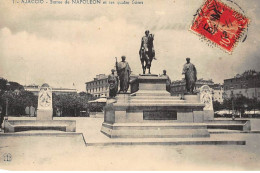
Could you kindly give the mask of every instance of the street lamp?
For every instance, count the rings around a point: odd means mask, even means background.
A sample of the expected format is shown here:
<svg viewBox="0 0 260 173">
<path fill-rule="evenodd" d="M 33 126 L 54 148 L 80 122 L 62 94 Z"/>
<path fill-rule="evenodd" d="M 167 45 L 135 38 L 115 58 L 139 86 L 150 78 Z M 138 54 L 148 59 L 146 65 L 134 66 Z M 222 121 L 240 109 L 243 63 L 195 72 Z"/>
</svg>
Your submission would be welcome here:
<svg viewBox="0 0 260 173">
<path fill-rule="evenodd" d="M 233 93 L 234 91 L 234 87 L 230 87 L 231 91 L 231 95 L 232 107 L 232 120 L 235 120 L 234 109 L 234 93 Z"/>
</svg>

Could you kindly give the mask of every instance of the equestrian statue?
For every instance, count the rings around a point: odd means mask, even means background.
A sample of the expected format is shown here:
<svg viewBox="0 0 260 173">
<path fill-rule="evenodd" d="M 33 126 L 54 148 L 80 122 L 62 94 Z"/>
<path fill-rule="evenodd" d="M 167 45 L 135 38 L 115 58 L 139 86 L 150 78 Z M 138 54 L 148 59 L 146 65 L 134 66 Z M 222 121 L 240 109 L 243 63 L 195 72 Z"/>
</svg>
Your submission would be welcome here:
<svg viewBox="0 0 260 173">
<path fill-rule="evenodd" d="M 153 44 L 154 36 L 153 34 L 149 34 L 149 30 L 146 30 L 145 32 L 145 36 L 143 36 L 141 42 L 141 46 L 139 52 L 141 64 L 142 64 L 143 74 L 145 74 L 146 70 L 147 68 L 148 70 L 148 74 L 151 74 L 150 70 L 152 61 L 154 58 L 156 61 L 155 54 L 154 46 Z"/>
</svg>

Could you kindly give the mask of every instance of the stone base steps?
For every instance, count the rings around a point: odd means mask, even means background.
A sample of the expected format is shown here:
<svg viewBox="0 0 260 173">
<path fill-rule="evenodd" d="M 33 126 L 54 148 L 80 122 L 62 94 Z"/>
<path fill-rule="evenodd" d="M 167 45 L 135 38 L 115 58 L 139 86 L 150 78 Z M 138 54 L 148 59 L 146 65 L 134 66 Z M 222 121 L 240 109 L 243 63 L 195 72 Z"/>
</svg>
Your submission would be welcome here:
<svg viewBox="0 0 260 173">
<path fill-rule="evenodd" d="M 54 130 L 68 132 L 75 132 L 76 130 L 76 121 L 74 120 L 5 120 L 4 123 L 4 132 L 6 133 L 19 132 L 23 131 L 40 130 Z"/>
<path fill-rule="evenodd" d="M 202 123 L 174 123 L 168 122 L 162 123 L 152 122 L 150 123 L 115 123 L 112 125 L 107 123 L 103 123 L 104 126 L 115 129 L 132 129 L 139 130 L 154 129 L 158 130 L 159 129 L 196 129 L 207 129 L 206 124 Z"/>
<path fill-rule="evenodd" d="M 198 139 L 175 139 L 169 138 L 171 139 L 165 138 L 161 139 L 159 138 L 139 139 L 135 139 L 127 138 L 129 139 L 125 139 L 118 141 L 114 141 L 94 142 L 88 142 L 87 141 L 86 146 L 112 146 L 119 145 L 117 146 L 128 145 L 246 145 L 246 141 L 242 140 L 220 140 L 210 139 L 206 140 Z"/>
<path fill-rule="evenodd" d="M 84 147 L 86 146 L 86 142 L 83 134 L 81 133 L 56 131 L 48 130 L 36 130 L 34 131 L 27 131 L 12 133 L 0 133 L 0 138 L 3 140 L 7 141 L 11 141 L 19 144 L 19 142 L 24 143 L 25 140 L 30 146 L 30 143 L 41 141 L 42 143 L 46 143 L 46 146 L 48 146 L 47 144 L 51 145 L 59 143 L 62 147 L 68 146 L 66 147 L 71 147 L 71 145 L 79 147 Z"/>
<path fill-rule="evenodd" d="M 143 100 L 135 99 L 131 99 L 130 102 L 133 103 L 133 102 L 136 103 L 185 103 L 185 101 L 183 100 L 172 100 L 168 99 L 164 100 L 146 99 L 147 100 L 141 99 Z"/>
<path fill-rule="evenodd" d="M 194 123 L 190 124 L 178 123 L 174 124 L 170 123 L 120 123 L 122 124 L 116 123 L 112 124 L 104 123 L 102 125 L 101 132 L 107 136 L 111 138 L 189 138 L 204 137 L 208 137 L 210 136 L 205 124 L 198 123 L 198 124 Z"/>
<path fill-rule="evenodd" d="M 158 95 L 160 96 L 132 96 L 130 100 L 133 100 L 138 99 L 143 100 L 141 99 L 145 100 L 150 99 L 148 100 L 152 99 L 155 99 L 162 100 L 160 99 L 165 100 L 182 100 L 178 97 L 174 96 L 164 96 Z"/>
<path fill-rule="evenodd" d="M 246 131 L 236 130 L 232 130 L 218 129 L 208 129 L 209 133 L 212 134 L 225 134 L 240 133 L 260 133 L 260 131 Z"/>
<path fill-rule="evenodd" d="M 210 129 L 217 129 L 222 130 L 220 129 L 231 130 L 246 131 L 250 131 L 251 129 L 250 121 L 248 120 L 234 120 L 236 121 L 232 120 L 213 120 L 205 122 L 207 124 L 207 128 Z"/>
<path fill-rule="evenodd" d="M 251 120 L 209 120 L 205 122 L 208 124 L 244 124 L 250 121 Z"/>
<path fill-rule="evenodd" d="M 208 129 L 209 133 L 212 134 L 220 134 L 235 133 L 240 133 L 244 131 L 236 130 L 232 130 L 218 129 Z"/>
<path fill-rule="evenodd" d="M 241 124 L 213 124 L 211 125 L 207 125 L 207 128 L 210 129 L 221 129 L 234 130 L 238 130 L 243 131 L 243 126 L 245 125 Z"/>
<path fill-rule="evenodd" d="M 133 96 L 166 96 L 171 97 L 170 93 L 165 90 L 166 91 L 156 90 L 140 90 L 135 93 L 131 94 Z"/>
<path fill-rule="evenodd" d="M 28 131 L 35 130 L 51 130 L 62 131 L 66 132 L 66 126 L 57 126 L 59 125 L 54 126 L 40 125 L 42 126 L 38 125 L 40 126 L 32 125 L 16 125 L 18 126 L 14 126 L 14 132 Z"/>
</svg>

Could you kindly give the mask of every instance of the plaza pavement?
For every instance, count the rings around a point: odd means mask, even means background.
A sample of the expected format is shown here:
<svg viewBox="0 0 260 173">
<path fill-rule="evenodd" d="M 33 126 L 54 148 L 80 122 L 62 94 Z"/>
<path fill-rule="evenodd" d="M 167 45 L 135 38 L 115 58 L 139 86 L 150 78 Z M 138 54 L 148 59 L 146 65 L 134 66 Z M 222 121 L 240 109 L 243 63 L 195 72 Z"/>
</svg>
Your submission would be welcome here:
<svg viewBox="0 0 260 173">
<path fill-rule="evenodd" d="M 260 133 L 235 133 L 233 134 L 211 134 L 211 138 L 234 139 L 246 140 L 246 145 L 120 145 L 98 146 L 87 146 L 81 141 L 82 137 L 78 135 L 71 138 L 47 136 L 34 136 L 10 137 L 6 138 L 0 135 L 0 152 L 1 156 L 0 165 L 0 169 L 17 170 L 260 170 Z M 100 132 L 101 125 L 104 119 L 100 118 L 87 118 L 82 117 L 72 118 L 63 118 L 53 118 L 56 119 L 75 119 L 77 122 L 77 133 L 83 133 L 86 143 L 96 143 L 102 141 L 104 142 L 112 140 Z M 260 120 L 254 119 L 251 122 L 253 132 L 254 131 L 260 130 Z M 3 161 L 3 153 L 12 153 L 12 161 L 8 162 Z M 35 118 L 23 117 L 21 119 L 33 119 Z M 18 119 L 16 118 L 8 118 L 11 119 Z"/>
</svg>

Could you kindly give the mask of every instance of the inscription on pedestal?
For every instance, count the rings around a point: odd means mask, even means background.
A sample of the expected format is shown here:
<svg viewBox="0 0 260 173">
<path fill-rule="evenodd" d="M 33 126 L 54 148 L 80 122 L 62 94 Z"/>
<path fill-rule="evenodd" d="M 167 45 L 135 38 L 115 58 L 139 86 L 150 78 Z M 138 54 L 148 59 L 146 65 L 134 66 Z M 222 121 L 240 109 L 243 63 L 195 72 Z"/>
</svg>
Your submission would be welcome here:
<svg viewBox="0 0 260 173">
<path fill-rule="evenodd" d="M 173 110 L 167 110 L 163 111 L 165 110 L 155 111 L 145 111 L 144 109 L 143 114 L 143 119 L 146 120 L 177 120 L 177 111 Z"/>
</svg>

